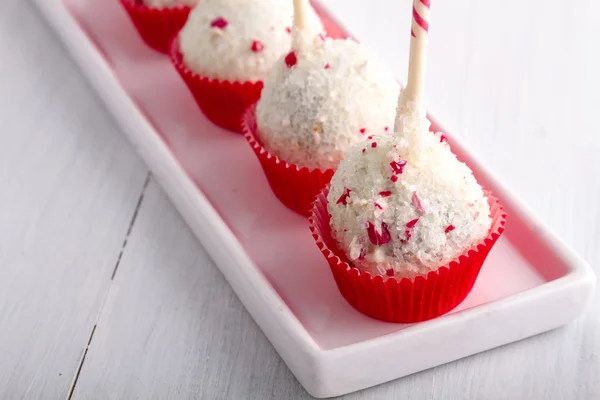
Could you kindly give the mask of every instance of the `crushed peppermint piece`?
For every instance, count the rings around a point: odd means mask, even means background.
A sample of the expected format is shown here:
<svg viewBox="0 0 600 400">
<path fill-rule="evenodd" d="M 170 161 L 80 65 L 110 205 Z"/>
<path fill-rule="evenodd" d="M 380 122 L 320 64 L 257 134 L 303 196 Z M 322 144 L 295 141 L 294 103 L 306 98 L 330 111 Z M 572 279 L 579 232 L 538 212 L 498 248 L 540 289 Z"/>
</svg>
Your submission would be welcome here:
<svg viewBox="0 0 600 400">
<path fill-rule="evenodd" d="M 391 196 L 392 192 L 390 191 L 382 191 L 378 194 L 381 196 L 385 198 L 386 197 L 387 197 Z"/>
<path fill-rule="evenodd" d="M 391 277 L 395 275 L 395 273 L 393 269 L 389 269 L 386 271 L 386 275 L 389 277 Z"/>
<path fill-rule="evenodd" d="M 396 175 L 392 175 L 390 178 L 391 181 L 395 183 L 396 182 L 398 181 L 398 176 Z"/>
<path fill-rule="evenodd" d="M 384 129 L 386 133 L 387 131 L 388 133 L 389 128 L 387 125 Z"/>
<path fill-rule="evenodd" d="M 376 202 L 374 204 L 375 207 L 381 210 L 383 210 L 383 206 Z"/>
<path fill-rule="evenodd" d="M 360 253 L 358 259 L 359 260 L 364 260 L 366 257 L 366 253 L 367 253 L 365 248 L 361 248 Z"/>
<path fill-rule="evenodd" d="M 366 152 L 366 148 L 363 148 L 362 151 L 362 153 L 365 153 Z"/>
<path fill-rule="evenodd" d="M 402 174 L 404 171 L 405 166 L 407 165 L 407 161 L 403 160 L 399 160 L 401 161 L 394 161 L 390 162 L 390 166 L 396 174 Z"/>
<path fill-rule="evenodd" d="M 422 200 L 418 194 L 416 193 L 418 192 L 414 192 L 412 196 L 412 201 L 413 205 L 417 208 L 418 211 L 422 213 L 425 212 L 425 208 L 424 208 Z"/>
<path fill-rule="evenodd" d="M 285 58 L 286 67 L 291 68 L 297 64 L 297 59 L 296 55 L 294 51 L 290 51 Z"/>
<path fill-rule="evenodd" d="M 390 232 L 389 232 L 387 224 L 384 222 L 381 223 L 381 230 L 380 232 L 376 230 L 374 225 L 369 221 L 367 228 L 368 237 L 372 244 L 378 246 L 386 244 L 390 242 L 391 238 Z"/>
<path fill-rule="evenodd" d="M 403 244 L 406 244 L 410 239 L 412 237 L 412 233 L 408 230 L 405 230 L 406 239 L 402 239 L 399 241 Z"/>
<path fill-rule="evenodd" d="M 288 34 L 292 34 L 290 33 L 292 32 L 290 27 L 286 27 L 285 29 Z"/>
<path fill-rule="evenodd" d="M 455 229 L 454 225 L 449 225 L 447 228 L 446 226 L 445 233 L 448 233 L 454 230 Z"/>
<path fill-rule="evenodd" d="M 377 146 L 377 142 L 372 142 L 371 145 L 372 148 L 376 148 Z"/>
<path fill-rule="evenodd" d="M 340 204 L 347 205 L 347 200 L 350 195 L 351 190 L 347 188 L 345 188 L 345 191 L 337 201 L 336 204 Z"/>
<path fill-rule="evenodd" d="M 414 219 L 408 222 L 406 225 L 407 228 L 412 228 L 416 225 L 419 220 L 419 218 L 415 218 L 417 219 Z"/>
<path fill-rule="evenodd" d="M 364 134 L 366 132 L 366 128 L 362 128 L 358 131 L 362 134 Z"/>
<path fill-rule="evenodd" d="M 260 52 L 264 49 L 264 45 L 259 41 L 258 40 L 254 40 L 252 43 L 251 50 L 254 52 Z"/>
<path fill-rule="evenodd" d="M 228 24 L 227 20 L 222 17 L 218 17 L 211 21 L 211 22 L 210 26 L 214 28 L 223 29 L 225 29 L 226 28 Z"/>
<path fill-rule="evenodd" d="M 324 67 L 327 71 L 327 69 L 330 69 L 330 64 L 328 63 L 327 64 L 326 63 Z"/>
</svg>

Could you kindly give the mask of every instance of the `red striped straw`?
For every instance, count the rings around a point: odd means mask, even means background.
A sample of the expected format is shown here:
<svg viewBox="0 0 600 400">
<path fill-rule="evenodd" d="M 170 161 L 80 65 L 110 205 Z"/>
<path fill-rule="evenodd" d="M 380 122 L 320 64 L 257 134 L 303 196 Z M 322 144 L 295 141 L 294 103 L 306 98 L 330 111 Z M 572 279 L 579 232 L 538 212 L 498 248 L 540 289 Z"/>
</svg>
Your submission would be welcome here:
<svg viewBox="0 0 600 400">
<path fill-rule="evenodd" d="M 413 0 L 410 49 L 408 78 L 406 87 L 401 97 L 401 101 L 408 102 L 414 102 L 421 106 L 423 97 L 424 87 L 425 68 L 427 51 L 429 21 L 430 7 L 430 0 Z"/>
</svg>

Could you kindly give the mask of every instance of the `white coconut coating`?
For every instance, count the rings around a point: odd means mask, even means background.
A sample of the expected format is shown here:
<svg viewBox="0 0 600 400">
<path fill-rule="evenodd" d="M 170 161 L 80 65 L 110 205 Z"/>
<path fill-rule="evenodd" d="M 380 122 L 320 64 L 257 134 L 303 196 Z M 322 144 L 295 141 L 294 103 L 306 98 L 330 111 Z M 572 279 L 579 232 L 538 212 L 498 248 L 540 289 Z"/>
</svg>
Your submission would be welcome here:
<svg viewBox="0 0 600 400">
<path fill-rule="evenodd" d="M 411 277 L 429 272 L 447 264 L 478 244 L 488 235 L 491 225 L 490 208 L 482 189 L 467 166 L 459 161 L 439 134 L 435 135 L 428 131 L 429 125 L 424 112 L 413 104 L 400 108 L 395 130 L 396 136 L 374 136 L 367 142 L 353 146 L 347 153 L 333 177 L 328 198 L 328 210 L 331 216 L 332 233 L 350 260 L 359 269 L 384 276 Z"/>
<path fill-rule="evenodd" d="M 369 135 L 384 134 L 393 130 L 395 107 L 400 89 L 393 75 L 380 59 L 368 51 L 368 49 L 352 40 L 335 40 L 329 39 L 304 46 L 301 51 L 295 51 L 296 65 L 289 66 L 289 56 L 278 61 L 267 77 L 257 108 L 257 122 L 259 137 L 268 151 L 289 163 L 302 167 L 326 169 L 337 167 L 347 149 L 353 144 L 365 140 Z"/>
<path fill-rule="evenodd" d="M 179 43 L 184 62 L 189 69 L 201 75 L 214 79 L 234 81 L 249 81 L 254 82 L 263 80 L 275 62 L 291 48 L 291 31 L 293 12 L 293 0 L 200 0 L 190 14 L 188 20 L 179 35 Z M 308 32 L 315 36 L 323 31 L 323 25 L 310 5 L 307 10 Z"/>
<path fill-rule="evenodd" d="M 143 3 L 147 6 L 155 8 L 168 8 L 180 6 L 193 6 L 197 4 L 199 0 L 143 0 Z"/>
</svg>

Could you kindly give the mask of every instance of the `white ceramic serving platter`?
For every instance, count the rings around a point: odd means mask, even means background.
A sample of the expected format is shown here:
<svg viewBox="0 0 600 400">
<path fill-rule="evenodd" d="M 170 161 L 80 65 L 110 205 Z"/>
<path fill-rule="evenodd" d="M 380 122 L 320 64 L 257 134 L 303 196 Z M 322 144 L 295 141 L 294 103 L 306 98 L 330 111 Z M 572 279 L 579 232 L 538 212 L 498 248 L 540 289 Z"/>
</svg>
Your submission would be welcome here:
<svg viewBox="0 0 600 400">
<path fill-rule="evenodd" d="M 245 306 L 302 385 L 315 397 L 331 397 L 366 388 L 558 327 L 580 315 L 594 291 L 595 277 L 583 260 L 551 232 L 454 137 L 449 137 L 453 149 L 475 172 L 480 182 L 499 197 L 508 214 L 507 229 L 492 251 L 472 292 L 456 310 L 445 316 L 418 324 L 393 324 L 376 321 L 360 314 L 348 305 L 337 291 L 326 262 L 313 242 L 306 220 L 285 208 L 272 194 L 252 151 L 242 136 L 224 131 L 211 125 L 198 110 L 191 96 L 166 57 L 146 47 L 116 0 L 34 0 L 58 33 L 97 92 L 229 282 Z"/>
</svg>

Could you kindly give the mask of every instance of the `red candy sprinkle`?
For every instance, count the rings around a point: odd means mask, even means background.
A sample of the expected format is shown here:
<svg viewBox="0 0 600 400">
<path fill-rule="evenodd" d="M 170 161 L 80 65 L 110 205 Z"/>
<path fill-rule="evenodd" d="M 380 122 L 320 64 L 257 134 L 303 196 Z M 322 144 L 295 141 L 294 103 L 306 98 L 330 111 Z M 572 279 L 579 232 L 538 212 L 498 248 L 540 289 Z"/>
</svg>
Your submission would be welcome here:
<svg viewBox="0 0 600 400">
<path fill-rule="evenodd" d="M 440 142 L 443 143 L 448 143 L 448 141 L 445 135 L 442 134 L 440 137 Z"/>
<path fill-rule="evenodd" d="M 386 275 L 390 277 L 394 276 L 395 274 L 393 269 L 389 269 L 386 271 Z"/>
<path fill-rule="evenodd" d="M 327 63 L 324 67 L 326 69 L 330 69 L 330 64 Z"/>
<path fill-rule="evenodd" d="M 475 212 L 477 213 L 475 214 L 473 220 L 476 220 L 478 218 L 479 214 L 479 212 Z"/>
<path fill-rule="evenodd" d="M 374 205 L 375 207 L 381 210 L 383 210 L 383 208 L 379 203 L 375 202 Z"/>
<path fill-rule="evenodd" d="M 296 65 L 297 61 L 297 59 L 296 55 L 294 51 L 291 51 L 285 58 L 285 62 L 288 68 L 291 68 Z"/>
<path fill-rule="evenodd" d="M 251 49 L 254 52 L 258 52 L 262 51 L 264 47 L 262 43 L 260 41 L 255 40 L 252 44 Z"/>
<path fill-rule="evenodd" d="M 386 133 L 387 131 L 388 133 L 389 127 L 385 126 L 387 127 L 384 128 Z"/>
<path fill-rule="evenodd" d="M 454 230 L 456 228 L 452 225 L 450 225 L 445 229 L 445 233 L 448 233 Z"/>
<path fill-rule="evenodd" d="M 402 174 L 407 163 L 405 160 L 401 160 L 398 162 L 394 161 L 390 162 L 390 166 L 396 174 Z"/>
<path fill-rule="evenodd" d="M 361 134 L 364 134 L 366 132 L 366 128 L 362 128 L 359 130 Z"/>
<path fill-rule="evenodd" d="M 418 222 L 419 218 L 415 218 L 417 219 L 414 219 L 408 222 L 406 225 L 407 228 L 413 228 L 416 224 Z"/>
<path fill-rule="evenodd" d="M 224 29 L 228 24 L 227 20 L 226 20 L 222 17 L 218 17 L 211 22 L 211 27 L 220 29 Z"/>
<path fill-rule="evenodd" d="M 390 179 L 391 179 L 392 182 L 397 182 L 398 180 L 398 176 L 396 175 L 392 175 Z"/>
<path fill-rule="evenodd" d="M 367 232 L 370 240 L 372 244 L 377 246 L 389 243 L 391 239 L 391 236 L 386 223 L 382 222 L 381 228 L 381 232 L 377 231 L 374 226 L 371 222 L 368 223 Z"/>
<path fill-rule="evenodd" d="M 377 147 L 377 143 L 375 142 L 374 141 L 371 145 L 372 148 L 376 148 Z"/>
<path fill-rule="evenodd" d="M 325 41 L 326 39 L 325 34 L 323 33 L 318 34 L 317 36 L 321 41 Z"/>
<path fill-rule="evenodd" d="M 290 27 L 286 27 L 285 29 L 288 34 L 291 34 L 291 28 Z"/>
<path fill-rule="evenodd" d="M 386 197 L 390 196 L 393 193 L 390 191 L 383 191 L 378 194 L 385 198 Z"/>
<path fill-rule="evenodd" d="M 364 147 L 362 150 L 362 153 L 365 153 L 366 151 L 366 150 Z"/>
<path fill-rule="evenodd" d="M 350 194 L 351 190 L 347 188 L 345 188 L 345 191 L 337 201 L 336 204 L 340 204 L 347 205 L 347 200 Z"/>
<path fill-rule="evenodd" d="M 368 136 L 367 139 L 369 140 L 373 139 L 374 136 L 370 135 L 372 136 Z"/>
</svg>

